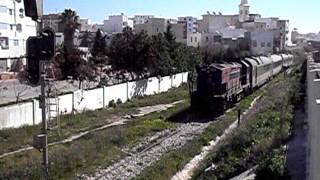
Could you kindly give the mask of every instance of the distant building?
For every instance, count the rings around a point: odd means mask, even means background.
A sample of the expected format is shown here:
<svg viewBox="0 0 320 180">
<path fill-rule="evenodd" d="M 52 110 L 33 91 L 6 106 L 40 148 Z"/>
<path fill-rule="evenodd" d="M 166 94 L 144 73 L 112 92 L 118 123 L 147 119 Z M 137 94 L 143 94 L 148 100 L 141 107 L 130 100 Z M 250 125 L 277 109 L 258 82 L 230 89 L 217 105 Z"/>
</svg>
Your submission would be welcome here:
<svg viewBox="0 0 320 180">
<path fill-rule="evenodd" d="M 231 26 L 238 27 L 239 22 L 238 20 L 239 16 L 237 15 L 216 15 L 206 14 L 208 15 L 203 15 L 203 19 L 202 20 L 198 22 L 198 32 L 209 33 L 213 33 L 218 30 Z"/>
<path fill-rule="evenodd" d="M 79 20 L 80 26 L 80 32 L 88 31 L 89 32 L 96 32 L 98 30 L 95 24 L 92 24 L 91 20 L 89 19 L 81 19 Z M 103 26 L 102 27 L 103 29 Z"/>
<path fill-rule="evenodd" d="M 187 36 L 185 34 L 185 24 L 183 23 L 180 23 L 176 24 L 171 24 L 173 35 L 174 33 L 177 42 L 184 43 L 186 44 L 187 42 Z"/>
<path fill-rule="evenodd" d="M 191 34 L 196 33 L 198 30 L 197 22 L 197 18 L 189 16 L 185 16 L 187 17 L 178 17 L 178 22 L 179 24 L 183 24 L 184 25 L 184 29 L 183 34 L 185 40 L 186 40 L 188 35 Z"/>
<path fill-rule="evenodd" d="M 109 16 L 108 20 L 104 20 L 104 24 L 103 31 L 109 34 L 117 33 L 121 33 L 125 27 L 128 27 L 133 28 L 133 20 L 131 19 L 127 16 L 123 14 L 119 15 L 115 15 Z"/>
<path fill-rule="evenodd" d="M 248 31 L 252 32 L 259 31 L 263 31 L 267 29 L 266 27 L 266 23 L 264 22 L 246 22 L 242 23 L 242 28 L 247 30 Z"/>
<path fill-rule="evenodd" d="M 43 25 L 43 27 L 49 27 L 53 29 L 56 33 L 63 32 L 64 28 L 64 26 L 61 20 L 61 13 L 56 13 L 58 14 L 48 14 L 44 15 L 41 17 Z"/>
<path fill-rule="evenodd" d="M 133 25 L 141 24 L 145 24 L 149 19 L 154 18 L 154 15 L 135 15 L 133 19 Z"/>
<path fill-rule="evenodd" d="M 247 0 L 241 0 L 241 2 L 239 6 L 239 22 L 244 22 L 250 20 L 250 7 Z"/>
<path fill-rule="evenodd" d="M 17 59 L 26 54 L 26 40 L 31 36 L 36 36 L 36 23 L 29 18 L 30 17 L 25 17 L 24 1 L 10 0 L 1 0 L 0 3 L 0 72 L 10 70 L 11 66 L 15 63 Z"/>
<path fill-rule="evenodd" d="M 147 32 L 147 33 L 149 36 L 156 35 L 159 33 L 164 33 L 166 30 L 168 23 L 166 19 L 162 18 L 151 18 L 144 24 L 138 24 L 134 26 L 134 31 L 137 33 L 139 33 L 143 31 Z"/>
<path fill-rule="evenodd" d="M 273 53 L 274 45 L 274 32 L 272 31 L 264 31 L 260 32 L 246 32 L 245 34 L 245 38 L 247 41 L 249 45 L 251 53 L 254 55 L 266 55 L 271 54 Z"/>
<path fill-rule="evenodd" d="M 202 33 L 196 32 L 198 33 L 189 34 L 187 38 L 187 45 L 190 46 L 197 47 L 201 47 L 212 46 L 216 44 L 221 44 L 222 42 L 222 35 L 216 32 L 217 33 Z"/>
</svg>

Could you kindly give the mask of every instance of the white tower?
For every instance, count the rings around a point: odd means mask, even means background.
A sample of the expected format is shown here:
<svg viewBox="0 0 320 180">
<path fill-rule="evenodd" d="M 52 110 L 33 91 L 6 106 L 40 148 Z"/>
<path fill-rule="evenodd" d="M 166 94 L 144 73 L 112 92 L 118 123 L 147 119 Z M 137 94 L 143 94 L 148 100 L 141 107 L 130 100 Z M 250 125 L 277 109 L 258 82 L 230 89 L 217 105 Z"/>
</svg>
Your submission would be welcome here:
<svg viewBox="0 0 320 180">
<path fill-rule="evenodd" d="M 242 22 L 248 21 L 250 17 L 249 15 L 249 11 L 250 7 L 247 0 L 241 0 L 241 2 L 239 6 L 239 21 Z"/>
</svg>

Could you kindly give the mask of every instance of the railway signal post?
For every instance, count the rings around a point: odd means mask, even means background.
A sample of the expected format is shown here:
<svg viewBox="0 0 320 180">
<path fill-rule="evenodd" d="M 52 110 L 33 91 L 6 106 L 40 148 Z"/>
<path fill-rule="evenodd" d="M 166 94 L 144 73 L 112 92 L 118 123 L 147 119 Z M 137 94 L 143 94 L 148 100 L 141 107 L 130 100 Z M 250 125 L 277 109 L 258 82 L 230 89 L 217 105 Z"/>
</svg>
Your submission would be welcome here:
<svg viewBox="0 0 320 180">
<path fill-rule="evenodd" d="M 40 134 L 34 135 L 33 140 L 33 146 L 41 152 L 42 150 L 43 156 L 43 165 L 44 177 L 46 180 L 49 179 L 49 169 L 48 146 L 48 129 L 47 125 L 46 104 L 46 65 L 52 58 L 55 54 L 55 33 L 51 28 L 47 28 L 42 31 L 42 24 L 39 18 L 41 16 L 42 8 L 42 1 L 38 0 L 24 0 L 25 10 L 25 14 L 27 17 L 31 17 L 34 21 L 38 22 L 38 28 L 39 32 L 40 32 L 38 36 L 30 37 L 27 41 L 26 45 L 27 49 L 27 63 L 28 79 L 31 84 L 36 85 L 42 84 L 41 85 L 40 106 L 42 110 L 42 131 Z"/>
</svg>

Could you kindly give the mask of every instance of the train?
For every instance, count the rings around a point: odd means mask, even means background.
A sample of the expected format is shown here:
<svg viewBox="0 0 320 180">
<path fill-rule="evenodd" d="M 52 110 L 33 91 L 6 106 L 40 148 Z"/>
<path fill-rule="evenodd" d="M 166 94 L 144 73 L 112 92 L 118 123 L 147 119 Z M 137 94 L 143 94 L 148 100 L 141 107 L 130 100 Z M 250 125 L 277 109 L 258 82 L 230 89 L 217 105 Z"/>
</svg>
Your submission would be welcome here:
<svg viewBox="0 0 320 180">
<path fill-rule="evenodd" d="M 191 96 L 191 108 L 199 111 L 212 113 L 220 115 L 224 113 L 226 109 L 240 101 L 243 97 L 248 95 L 271 80 L 276 75 L 292 66 L 294 62 L 294 56 L 291 54 L 276 54 L 268 56 L 247 57 L 237 61 L 225 63 L 216 63 L 208 64 L 196 67 L 196 89 L 190 90 Z"/>
</svg>

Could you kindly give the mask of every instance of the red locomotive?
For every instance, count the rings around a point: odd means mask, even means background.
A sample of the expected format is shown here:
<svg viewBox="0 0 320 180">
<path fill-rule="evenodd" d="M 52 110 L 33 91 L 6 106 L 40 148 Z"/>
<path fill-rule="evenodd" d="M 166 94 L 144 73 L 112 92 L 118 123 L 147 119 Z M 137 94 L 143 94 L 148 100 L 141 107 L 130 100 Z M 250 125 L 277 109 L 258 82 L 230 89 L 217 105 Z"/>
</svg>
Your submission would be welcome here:
<svg viewBox="0 0 320 180">
<path fill-rule="evenodd" d="M 281 55 L 273 55 L 269 57 L 263 57 L 265 56 L 258 57 L 246 58 L 237 62 L 223 63 L 214 63 L 209 65 L 205 65 L 196 68 L 197 71 L 196 90 L 191 92 L 191 104 L 192 108 L 202 111 L 206 111 L 210 113 L 223 114 L 227 107 L 236 103 L 244 96 L 250 93 L 255 89 L 261 86 L 281 71 L 284 67 L 292 65 L 294 57 L 291 55 L 283 54 Z"/>
</svg>

